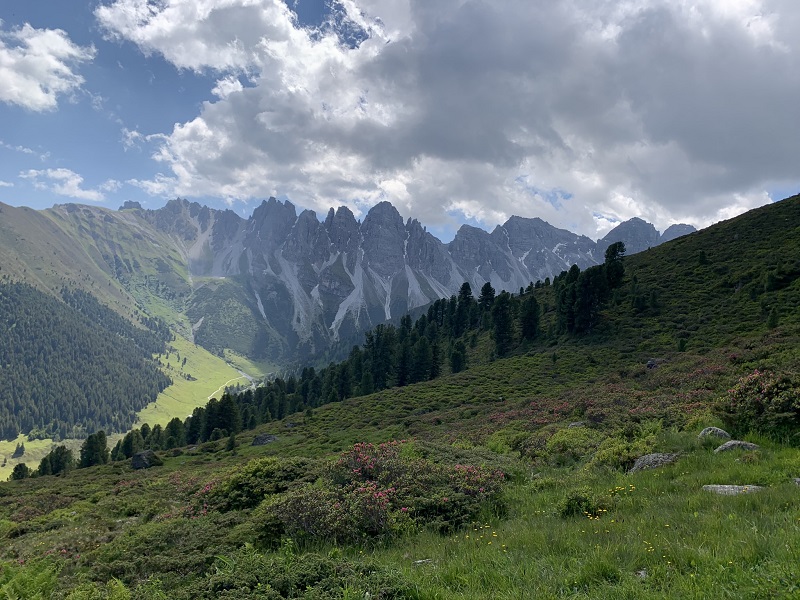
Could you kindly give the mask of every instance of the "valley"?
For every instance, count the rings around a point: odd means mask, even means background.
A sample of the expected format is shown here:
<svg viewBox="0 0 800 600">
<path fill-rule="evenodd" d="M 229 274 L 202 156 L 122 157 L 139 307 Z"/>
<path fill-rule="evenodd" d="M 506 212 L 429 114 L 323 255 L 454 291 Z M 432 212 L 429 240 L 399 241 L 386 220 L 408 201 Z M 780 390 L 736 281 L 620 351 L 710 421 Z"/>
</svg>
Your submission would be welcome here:
<svg viewBox="0 0 800 600">
<path fill-rule="evenodd" d="M 502 292 L 435 302 L 415 319 L 375 329 L 359 351 L 330 366 L 275 378 L 263 386 L 205 404 L 207 392 L 186 424 L 187 445 L 154 450 L 160 466 L 135 470 L 125 457 L 104 464 L 0 484 L 0 533 L 5 543 L 0 590 L 23 597 L 104 598 L 393 598 L 434 600 L 456 598 L 791 598 L 797 596 L 796 548 L 800 546 L 800 379 L 800 195 L 636 254 L 566 273 L 511 296 Z M 240 376 L 188 342 L 169 342 L 159 361 L 173 376 L 210 371 L 227 381 Z M 724 439 L 699 434 L 712 425 L 753 446 L 723 452 Z M 146 444 L 155 423 L 164 423 L 158 399 L 146 428 L 141 418 L 134 431 Z M 439 373 L 426 362 L 424 338 L 450 351 L 438 354 Z M 635 471 L 637 459 L 657 452 L 657 468 Z M 189 387 L 172 399 L 174 411 L 188 411 Z M 705 487 L 733 485 L 746 492 L 725 497 Z"/>
</svg>

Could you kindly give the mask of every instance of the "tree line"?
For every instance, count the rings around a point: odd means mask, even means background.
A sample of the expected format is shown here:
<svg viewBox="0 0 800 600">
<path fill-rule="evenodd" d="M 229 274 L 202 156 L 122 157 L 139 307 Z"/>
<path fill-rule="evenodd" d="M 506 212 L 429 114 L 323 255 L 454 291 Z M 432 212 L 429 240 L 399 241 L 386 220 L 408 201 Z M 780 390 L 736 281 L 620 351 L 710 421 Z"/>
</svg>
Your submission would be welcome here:
<svg viewBox="0 0 800 600">
<path fill-rule="evenodd" d="M 493 342 L 493 352 L 496 357 L 508 356 L 516 349 L 541 337 L 564 334 L 588 333 L 598 322 L 601 308 L 608 300 L 612 291 L 620 286 L 624 275 L 624 244 L 620 242 L 609 246 L 603 264 L 581 271 L 576 265 L 549 281 L 531 283 L 516 295 L 502 290 L 498 295 L 490 283 L 485 283 L 476 299 L 469 283 L 463 283 L 457 295 L 433 302 L 425 313 L 414 321 L 406 314 L 397 326 L 382 324 L 366 333 L 364 343 L 353 347 L 347 359 L 320 369 L 309 367 L 285 378 L 279 377 L 257 388 L 238 393 L 226 391 L 220 399 L 211 399 L 204 407 L 197 407 L 185 421 L 174 417 L 165 427 L 144 425 L 127 433 L 109 453 L 105 445 L 105 435 L 102 431 L 88 437 L 81 452 L 79 466 L 124 460 L 145 449 L 164 450 L 228 438 L 229 449 L 235 448 L 234 435 L 301 411 L 310 411 L 322 405 L 391 388 L 434 379 L 445 373 L 458 373 L 467 367 L 467 346 L 475 346 L 479 334 L 489 332 Z M 541 326 L 542 312 L 537 291 L 553 286 L 555 325 L 546 333 Z M 40 466 L 35 475 L 53 474 L 64 461 L 65 452 L 57 449 L 45 467 Z M 102 450 L 98 436 L 102 436 Z"/>
<path fill-rule="evenodd" d="M 172 382 L 158 367 L 152 356 L 163 351 L 172 334 L 160 320 L 146 319 L 139 328 L 101 303 L 89 293 L 63 288 L 60 299 L 46 294 L 26 284 L 0 282 L 0 438 L 12 440 L 22 433 L 41 438 L 62 439 L 93 430 L 126 431 L 134 424 L 136 414 Z"/>
</svg>

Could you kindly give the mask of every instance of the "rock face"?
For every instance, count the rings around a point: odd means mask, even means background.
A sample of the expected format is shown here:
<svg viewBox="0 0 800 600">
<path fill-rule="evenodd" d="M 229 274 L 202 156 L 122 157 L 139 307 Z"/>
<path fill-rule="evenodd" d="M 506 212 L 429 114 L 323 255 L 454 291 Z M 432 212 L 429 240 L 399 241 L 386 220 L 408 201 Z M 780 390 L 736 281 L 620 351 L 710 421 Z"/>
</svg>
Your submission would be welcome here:
<svg viewBox="0 0 800 600">
<path fill-rule="evenodd" d="M 156 211 L 136 209 L 135 214 L 172 238 L 186 257 L 190 276 L 229 282 L 238 289 L 205 280 L 192 296 L 199 301 L 190 316 L 196 337 L 203 344 L 221 326 L 202 306 L 225 306 L 243 319 L 253 319 L 252 327 L 244 322 L 240 329 L 256 331 L 251 344 L 259 346 L 262 356 L 280 360 L 316 351 L 436 300 L 456 294 L 466 280 L 476 293 L 488 281 L 497 290 L 517 291 L 533 282 L 546 280 L 576 264 L 582 269 L 603 262 L 605 249 L 614 241 L 625 241 L 628 254 L 659 244 L 661 239 L 653 226 L 637 218 L 621 224 L 599 242 L 557 228 L 538 218 L 512 217 L 490 233 L 464 224 L 450 244 L 443 244 L 414 219 L 404 221 L 397 209 L 386 201 L 375 205 L 359 223 L 348 208 L 331 209 L 322 222 L 313 211 L 305 210 L 298 215 L 293 204 L 271 198 L 256 208 L 248 220 L 232 212 L 215 210 L 184 200 L 174 200 Z"/>
<path fill-rule="evenodd" d="M 702 439 L 709 437 L 714 437 L 724 439 L 731 439 L 731 435 L 723 429 L 715 427 L 706 427 L 699 433 L 698 438 Z"/>
<path fill-rule="evenodd" d="M 675 224 L 670 226 L 661 234 L 660 243 L 664 243 L 689 234 L 693 233 L 697 231 L 693 226 L 686 224 Z"/>
<path fill-rule="evenodd" d="M 274 435 L 270 434 L 259 434 L 253 439 L 252 446 L 262 446 L 277 441 L 278 438 Z"/>
<path fill-rule="evenodd" d="M 762 486 L 754 485 L 704 485 L 703 490 L 715 493 L 721 495 L 736 495 L 748 493 L 753 493 L 763 489 Z"/>
<path fill-rule="evenodd" d="M 657 468 L 671 464 L 677 460 L 679 455 L 674 453 L 650 453 L 652 454 L 645 455 L 637 459 L 634 464 L 628 472 L 633 473 L 644 470 Z"/>
<path fill-rule="evenodd" d="M 738 440 L 731 440 L 726 442 L 714 450 L 715 453 L 719 453 L 724 452 L 735 450 L 754 450 L 760 447 L 756 444 L 752 443 Z"/>
<path fill-rule="evenodd" d="M 661 236 L 652 224 L 646 222 L 639 218 L 633 218 L 620 224 L 613 229 L 603 238 L 598 243 L 598 248 L 604 255 L 606 248 L 612 244 L 621 241 L 625 243 L 627 255 L 643 251 L 661 244 Z"/>
<path fill-rule="evenodd" d="M 137 470 L 149 468 L 155 466 L 161 466 L 163 463 L 159 457 L 151 450 L 146 450 L 141 452 L 137 453 L 132 456 L 132 468 Z"/>
</svg>

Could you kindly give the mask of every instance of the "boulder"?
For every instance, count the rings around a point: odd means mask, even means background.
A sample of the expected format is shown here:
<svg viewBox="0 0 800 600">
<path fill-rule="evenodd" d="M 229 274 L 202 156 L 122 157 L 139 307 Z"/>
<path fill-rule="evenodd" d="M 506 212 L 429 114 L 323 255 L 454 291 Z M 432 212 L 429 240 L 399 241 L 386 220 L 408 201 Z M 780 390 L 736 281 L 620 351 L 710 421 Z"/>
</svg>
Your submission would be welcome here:
<svg viewBox="0 0 800 600">
<path fill-rule="evenodd" d="M 146 469 L 155 466 L 159 466 L 163 464 L 163 462 L 153 451 L 148 449 L 137 453 L 132 456 L 131 463 L 133 469 Z"/>
<path fill-rule="evenodd" d="M 704 485 L 702 489 L 711 492 L 721 495 L 736 495 L 756 492 L 764 488 L 762 486 L 754 485 Z"/>
<path fill-rule="evenodd" d="M 260 446 L 268 444 L 277 441 L 278 438 L 274 435 L 270 434 L 259 434 L 253 439 L 252 446 Z"/>
<path fill-rule="evenodd" d="M 575 421 L 577 422 L 572 422 L 568 424 L 568 428 L 575 428 L 582 427 L 586 426 L 584 421 Z"/>
<path fill-rule="evenodd" d="M 716 427 L 706 427 L 699 433 L 698 438 L 702 439 L 711 436 L 720 438 L 725 439 L 731 439 L 731 435 L 723 429 Z"/>
<path fill-rule="evenodd" d="M 648 469 L 656 468 L 668 465 L 674 463 L 678 457 L 678 453 L 653 453 L 639 457 L 628 472 L 632 473 Z"/>
<path fill-rule="evenodd" d="M 730 440 L 715 449 L 714 452 L 717 453 L 725 452 L 735 450 L 754 450 L 760 447 L 756 444 L 744 441 L 736 440 Z"/>
</svg>

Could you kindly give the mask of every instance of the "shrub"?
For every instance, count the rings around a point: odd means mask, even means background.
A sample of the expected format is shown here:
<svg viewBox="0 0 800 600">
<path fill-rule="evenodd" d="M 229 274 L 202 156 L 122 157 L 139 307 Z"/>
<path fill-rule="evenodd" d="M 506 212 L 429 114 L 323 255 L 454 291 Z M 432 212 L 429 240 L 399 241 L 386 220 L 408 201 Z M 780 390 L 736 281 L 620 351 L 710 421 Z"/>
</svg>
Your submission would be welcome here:
<svg viewBox="0 0 800 600">
<path fill-rule="evenodd" d="M 800 385 L 790 377 L 756 369 L 754 372 L 739 379 L 735 386 L 727 392 L 719 403 L 718 408 L 725 423 L 737 434 L 756 432 L 778 439 L 786 439 L 795 444 L 800 443 Z"/>
<path fill-rule="evenodd" d="M 331 540 L 342 543 L 379 539 L 402 534 L 418 526 L 429 526 L 442 531 L 452 529 L 472 520 L 485 508 L 502 509 L 501 492 L 505 476 L 503 472 L 469 464 L 436 463 L 420 456 L 404 442 L 389 442 L 381 445 L 357 444 L 344 454 L 330 467 L 325 484 L 320 486 L 307 485 L 290 490 L 281 497 L 268 500 L 253 515 L 260 541 L 269 545 L 277 542 L 281 535 L 290 535 L 301 540 Z"/>
<path fill-rule="evenodd" d="M 282 493 L 288 490 L 294 482 L 311 480 L 317 476 L 316 462 L 309 459 L 301 458 L 280 459 L 271 457 L 253 460 L 234 472 L 230 477 L 217 486 L 209 493 L 208 500 L 209 504 L 221 510 L 236 510 L 256 507 L 267 495 Z"/>
<path fill-rule="evenodd" d="M 418 598 L 415 587 L 400 573 L 367 561 L 354 561 L 331 556 L 327 557 L 312 553 L 297 555 L 291 552 L 270 556 L 261 555 L 251 547 L 246 547 L 225 557 L 218 557 L 209 576 L 194 586 L 192 597 L 203 599 L 229 598 L 236 599 L 281 600 L 285 598 L 295 598 L 309 600 L 332 600 L 344 597 L 369 598 L 376 600 L 412 600 Z"/>
<path fill-rule="evenodd" d="M 567 494 L 561 501 L 558 506 L 557 511 L 560 517 L 565 518 L 576 516 L 582 516 L 595 517 L 605 510 L 605 503 L 596 497 L 589 489 L 584 487 L 573 491 Z"/>
<path fill-rule="evenodd" d="M 550 464 L 558 466 L 569 465 L 588 458 L 600 444 L 603 438 L 602 434 L 588 427 L 573 427 L 558 430 L 547 441 L 545 446 Z"/>
</svg>

